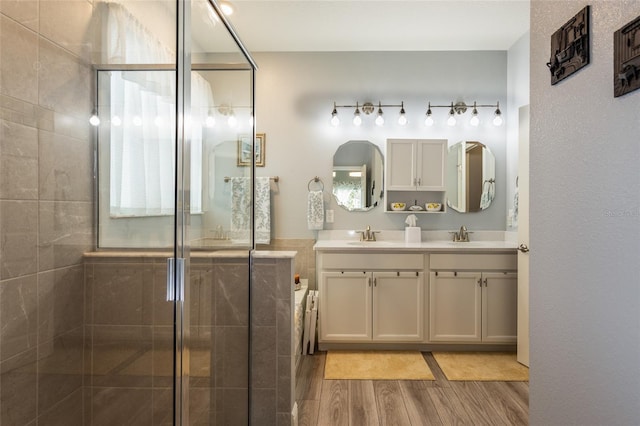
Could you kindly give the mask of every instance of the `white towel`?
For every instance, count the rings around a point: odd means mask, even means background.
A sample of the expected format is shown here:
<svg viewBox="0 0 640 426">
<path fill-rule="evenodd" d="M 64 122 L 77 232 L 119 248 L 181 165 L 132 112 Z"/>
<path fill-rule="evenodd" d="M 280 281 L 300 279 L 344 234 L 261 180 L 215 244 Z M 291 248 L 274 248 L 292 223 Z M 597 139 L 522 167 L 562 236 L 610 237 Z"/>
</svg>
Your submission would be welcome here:
<svg viewBox="0 0 640 426">
<path fill-rule="evenodd" d="M 270 244 L 270 179 L 269 177 L 257 177 L 255 183 L 255 235 L 256 243 L 261 244 Z"/>
<path fill-rule="evenodd" d="M 230 230 L 232 239 L 242 241 L 248 241 L 250 232 L 251 220 L 251 205 L 250 186 L 251 180 L 247 177 L 231 177 L 231 223 Z M 255 235 L 256 243 L 261 244 L 270 244 L 270 179 L 267 177 L 257 177 L 255 184 Z"/>
<path fill-rule="evenodd" d="M 310 191 L 308 194 L 307 219 L 308 223 L 308 230 L 322 230 L 324 222 L 324 216 L 323 193 L 322 191 Z"/>
<path fill-rule="evenodd" d="M 240 242 L 248 242 L 249 240 L 251 221 L 250 212 L 251 210 L 250 181 L 249 177 L 231 177 L 231 213 L 230 236 L 232 239 Z"/>
</svg>

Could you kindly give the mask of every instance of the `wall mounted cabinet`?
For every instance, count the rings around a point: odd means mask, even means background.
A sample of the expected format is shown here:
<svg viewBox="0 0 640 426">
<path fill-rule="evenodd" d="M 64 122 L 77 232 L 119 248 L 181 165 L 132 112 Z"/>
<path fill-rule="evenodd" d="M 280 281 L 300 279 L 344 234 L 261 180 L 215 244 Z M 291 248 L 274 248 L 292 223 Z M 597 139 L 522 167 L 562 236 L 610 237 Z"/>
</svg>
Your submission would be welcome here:
<svg viewBox="0 0 640 426">
<path fill-rule="evenodd" d="M 442 204 L 444 212 L 446 190 L 445 183 L 445 164 L 447 152 L 447 140 L 439 139 L 418 140 L 412 139 L 388 139 L 386 147 L 386 168 L 385 211 L 391 211 L 389 204 L 396 202 L 403 202 L 410 206 L 416 204 L 423 208 L 426 202 L 437 202 Z"/>
</svg>

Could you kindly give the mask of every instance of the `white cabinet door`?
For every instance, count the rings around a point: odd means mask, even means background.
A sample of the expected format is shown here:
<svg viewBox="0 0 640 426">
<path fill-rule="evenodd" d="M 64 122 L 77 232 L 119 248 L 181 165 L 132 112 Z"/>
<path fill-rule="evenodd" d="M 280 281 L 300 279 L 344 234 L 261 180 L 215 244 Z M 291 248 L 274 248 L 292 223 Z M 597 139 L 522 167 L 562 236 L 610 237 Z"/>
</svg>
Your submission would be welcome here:
<svg viewBox="0 0 640 426">
<path fill-rule="evenodd" d="M 445 191 L 445 163 L 447 151 L 447 140 L 422 140 L 400 139 L 388 139 L 387 144 L 387 190 L 414 191 Z"/>
<path fill-rule="evenodd" d="M 395 341 L 399 342 L 422 341 L 424 337 L 423 325 L 424 321 L 424 274 L 420 272 L 375 272 L 373 276 L 373 341 Z"/>
<path fill-rule="evenodd" d="M 419 140 L 417 143 L 417 162 L 416 166 L 417 174 L 417 189 L 423 191 L 445 191 L 445 165 L 447 150 L 447 140 Z"/>
<path fill-rule="evenodd" d="M 516 343 L 517 339 L 517 314 L 518 290 L 517 273 L 482 273 L 483 282 L 482 309 L 482 339 L 484 342 L 507 343 Z"/>
<path fill-rule="evenodd" d="M 387 189 L 392 190 L 415 190 L 416 186 L 416 164 L 417 148 L 415 140 L 388 140 L 386 149 L 387 153 Z"/>
<path fill-rule="evenodd" d="M 440 341 L 453 342 L 476 342 L 481 340 L 481 317 L 482 277 L 481 273 L 466 272 L 462 273 L 446 272 L 431 272 L 429 287 L 429 318 L 430 340 L 436 342 Z"/>
<path fill-rule="evenodd" d="M 320 320 L 319 333 L 319 340 L 346 341 L 370 341 L 372 337 L 371 320 L 371 308 L 372 304 L 371 295 L 371 274 L 360 272 L 323 272 L 321 276 L 320 285 L 319 316 Z"/>
</svg>

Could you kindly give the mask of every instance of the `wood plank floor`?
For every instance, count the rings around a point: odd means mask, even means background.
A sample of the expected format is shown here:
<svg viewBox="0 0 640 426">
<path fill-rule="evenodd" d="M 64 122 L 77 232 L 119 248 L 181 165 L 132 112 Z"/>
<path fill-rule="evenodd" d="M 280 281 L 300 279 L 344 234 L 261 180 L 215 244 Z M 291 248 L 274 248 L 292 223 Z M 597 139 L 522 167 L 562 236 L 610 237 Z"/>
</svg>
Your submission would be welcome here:
<svg viewBox="0 0 640 426">
<path fill-rule="evenodd" d="M 317 352 L 313 355 L 303 356 L 297 380 L 296 391 L 300 426 L 361 426 L 384 425 L 404 426 L 435 425 L 528 425 L 528 414 L 529 382 L 456 382 L 447 380 L 431 353 L 423 353 L 424 358 L 434 374 L 436 381 L 370 380 L 323 380 L 326 352 Z"/>
</svg>

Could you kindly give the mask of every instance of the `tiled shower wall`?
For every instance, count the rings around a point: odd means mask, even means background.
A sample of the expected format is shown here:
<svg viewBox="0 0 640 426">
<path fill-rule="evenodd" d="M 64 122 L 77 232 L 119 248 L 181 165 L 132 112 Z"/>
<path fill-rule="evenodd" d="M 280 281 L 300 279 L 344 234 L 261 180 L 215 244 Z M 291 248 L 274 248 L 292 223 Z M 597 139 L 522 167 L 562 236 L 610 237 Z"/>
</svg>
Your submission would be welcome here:
<svg viewBox="0 0 640 426">
<path fill-rule="evenodd" d="M 92 247 L 92 158 L 91 131 L 87 122 L 91 109 L 90 67 L 92 2 L 84 0 L 1 0 L 0 5 L 0 344 L 0 424 L 16 426 L 31 424 L 82 424 L 83 261 L 82 254 Z"/>
<path fill-rule="evenodd" d="M 169 254 L 144 256 L 133 253 L 90 253 L 86 259 L 86 274 L 85 415 L 85 424 L 95 426 L 123 424 L 172 425 L 172 331 L 173 317 L 172 304 L 166 301 L 166 259 Z M 195 254 L 191 261 L 190 280 L 190 378 L 189 397 L 190 425 L 248 425 L 249 305 L 249 265 L 247 257 L 223 252 Z M 291 329 L 293 310 L 293 253 L 275 254 L 261 253 L 254 259 L 251 313 L 252 323 L 252 414 L 254 423 L 266 426 L 290 425 L 293 400 L 294 362 Z"/>
<path fill-rule="evenodd" d="M 296 251 L 294 274 L 295 273 L 299 274 L 302 279 L 309 279 L 309 289 L 317 289 L 316 276 L 316 263 L 315 252 L 313 248 L 316 239 L 280 239 L 274 238 L 269 245 L 257 245 L 258 250 Z"/>
</svg>

